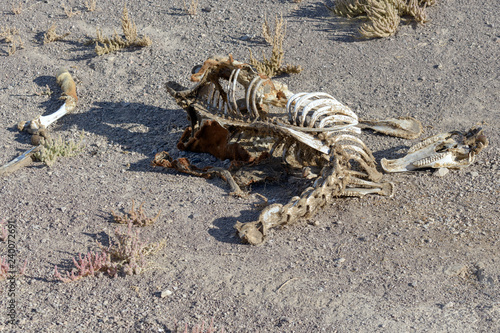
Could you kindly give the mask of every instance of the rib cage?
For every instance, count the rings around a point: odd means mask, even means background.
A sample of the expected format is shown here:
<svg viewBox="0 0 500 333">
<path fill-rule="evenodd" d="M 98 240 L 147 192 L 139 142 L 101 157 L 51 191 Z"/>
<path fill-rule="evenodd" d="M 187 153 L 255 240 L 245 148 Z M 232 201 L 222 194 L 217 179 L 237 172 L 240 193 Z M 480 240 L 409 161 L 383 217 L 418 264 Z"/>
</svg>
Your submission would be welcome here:
<svg viewBox="0 0 500 333">
<path fill-rule="evenodd" d="M 372 154 L 363 142 L 352 134 L 359 133 L 358 118 L 355 113 L 328 94 L 319 92 L 292 94 L 286 86 L 254 71 L 249 65 L 238 62 L 230 58 L 213 58 L 206 61 L 198 73 L 192 75 L 192 81 L 199 82 L 194 88 L 186 90 L 178 90 L 176 84 L 168 83 L 167 90 L 189 114 L 194 110 L 198 124 L 205 119 L 215 120 L 229 131 L 232 138 L 269 138 L 269 154 L 276 157 L 281 156 L 282 160 L 298 168 L 309 166 L 318 167 L 321 171 L 308 188 L 299 197 L 295 197 L 286 205 L 271 205 L 264 210 L 256 222 L 235 225 L 244 241 L 254 244 L 262 242 L 268 228 L 286 223 L 290 223 L 299 218 L 313 213 L 318 208 L 331 201 L 331 197 L 346 196 L 360 196 L 370 193 L 385 195 L 392 195 L 392 184 L 377 183 L 383 177 L 376 169 L 376 163 Z M 271 112 L 271 106 L 280 108 L 277 112 Z"/>
</svg>

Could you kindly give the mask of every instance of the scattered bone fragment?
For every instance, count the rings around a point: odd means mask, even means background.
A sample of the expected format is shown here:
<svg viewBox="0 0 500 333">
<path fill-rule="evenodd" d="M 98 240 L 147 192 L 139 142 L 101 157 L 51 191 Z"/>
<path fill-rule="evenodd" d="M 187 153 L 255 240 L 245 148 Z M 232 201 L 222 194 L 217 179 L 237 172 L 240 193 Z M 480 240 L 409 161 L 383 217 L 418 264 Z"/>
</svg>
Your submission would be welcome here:
<svg viewBox="0 0 500 333">
<path fill-rule="evenodd" d="M 44 116 L 40 116 L 30 121 L 21 121 L 18 125 L 19 132 L 25 130 L 32 134 L 31 142 L 35 146 L 5 165 L 0 168 L 0 175 L 5 175 L 11 173 L 20 168 L 30 164 L 35 156 L 41 149 L 41 145 L 44 139 L 50 139 L 46 128 L 74 109 L 78 100 L 76 93 L 76 86 L 74 81 L 67 69 L 61 68 L 56 72 L 56 80 L 62 90 L 62 94 L 61 99 L 65 100 L 65 102 L 57 111 L 50 115 Z"/>
<path fill-rule="evenodd" d="M 62 68 L 57 71 L 56 76 L 57 83 L 59 84 L 63 92 L 61 98 L 66 101 L 56 112 L 46 116 L 40 116 L 30 121 L 23 121 L 18 124 L 18 128 L 20 131 L 25 130 L 32 134 L 33 134 L 42 129 L 46 129 L 50 125 L 54 123 L 63 116 L 73 111 L 78 100 L 76 93 L 76 86 L 74 81 L 67 69 Z"/>
<path fill-rule="evenodd" d="M 411 147 L 408 151 L 407 155 L 399 159 L 391 160 L 383 158 L 381 161 L 382 168 L 387 172 L 400 172 L 411 171 L 422 168 L 460 168 L 468 166 L 474 162 L 477 154 L 488 145 L 488 141 L 481 128 L 472 128 L 467 133 L 453 132 L 444 133 L 432 136 Z"/>
</svg>

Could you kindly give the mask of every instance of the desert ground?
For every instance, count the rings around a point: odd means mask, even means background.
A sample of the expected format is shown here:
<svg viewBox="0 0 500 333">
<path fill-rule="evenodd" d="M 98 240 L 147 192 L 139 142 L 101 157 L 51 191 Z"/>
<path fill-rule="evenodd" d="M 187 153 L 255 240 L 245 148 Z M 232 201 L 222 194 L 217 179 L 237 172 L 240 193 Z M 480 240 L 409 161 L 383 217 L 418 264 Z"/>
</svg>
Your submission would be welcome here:
<svg viewBox="0 0 500 333">
<path fill-rule="evenodd" d="M 500 332 L 500 162 L 499 3 L 495 1 L 438 0 L 437 5 L 427 9 L 429 21 L 424 25 L 403 20 L 396 35 L 380 39 L 360 39 L 356 30 L 361 21 L 335 17 L 321 1 L 212 1 L 200 0 L 195 16 L 187 14 L 183 0 L 127 2 L 128 11 L 140 35 L 148 36 L 153 44 L 98 56 L 87 41 L 96 37 L 96 27 L 108 36 L 120 31 L 123 1 L 97 0 L 95 11 L 88 11 L 83 0 L 65 0 L 66 12 L 59 1 L 8 0 L 0 2 L 0 27 L 16 28 L 23 45 L 9 56 L 9 43 L 0 39 L 0 164 L 7 163 L 31 147 L 29 133 L 17 131 L 17 123 L 56 111 L 62 103 L 54 75 L 59 67 L 66 67 L 75 80 L 79 99 L 76 110 L 50 127 L 51 135 L 77 141 L 84 130 L 81 152 L 74 157 L 60 158 L 51 168 L 39 162 L 0 177 L 0 219 L 13 226 L 17 251 L 14 257 L 19 267 L 28 259 L 24 275 L 0 282 L 0 328 L 6 332 L 172 332 L 213 320 L 216 331 L 239 332 Z M 242 245 L 233 227 L 236 221 L 251 222 L 259 216 L 260 193 L 270 201 L 286 203 L 297 191 L 292 180 L 253 185 L 247 198 L 230 197 L 228 185 L 220 178 L 204 179 L 150 166 L 150 161 L 161 151 L 199 163 L 228 166 L 209 155 L 178 151 L 177 141 L 189 123 L 185 113 L 166 92 L 163 84 L 173 80 L 190 88 L 191 69 L 213 55 L 232 55 L 236 60 L 248 61 L 250 47 L 256 57 L 271 50 L 260 36 L 263 20 L 281 14 L 286 21 L 285 62 L 304 67 L 302 73 L 278 78 L 294 92 L 327 91 L 362 117 L 375 120 L 409 115 L 421 121 L 425 130 L 419 139 L 407 140 L 366 132 L 361 137 L 378 159 L 401 157 L 410 146 L 431 135 L 481 126 L 490 143 L 471 166 L 438 177 L 433 169 L 383 175 L 396 186 L 394 197 L 337 198 L 310 218 L 271 232 L 262 246 Z M 108 244 L 116 228 L 126 228 L 114 222 L 111 210 L 120 215 L 129 210 L 133 199 L 150 216 L 162 211 L 155 224 L 138 228 L 143 242 L 166 242 L 163 248 L 147 258 L 148 266 L 139 274 L 111 277 L 102 273 L 65 284 L 54 277 L 54 265 L 62 272 L 75 268 L 71 259 Z M 53 23 L 58 34 L 69 33 L 63 40 L 43 44 L 44 35 Z M 9 252 L 7 240 L 0 242 L 0 255 L 5 259 Z M 8 316 L 10 303 L 15 305 L 15 325 Z M 12 10 L 22 4 L 19 14 Z"/>
</svg>

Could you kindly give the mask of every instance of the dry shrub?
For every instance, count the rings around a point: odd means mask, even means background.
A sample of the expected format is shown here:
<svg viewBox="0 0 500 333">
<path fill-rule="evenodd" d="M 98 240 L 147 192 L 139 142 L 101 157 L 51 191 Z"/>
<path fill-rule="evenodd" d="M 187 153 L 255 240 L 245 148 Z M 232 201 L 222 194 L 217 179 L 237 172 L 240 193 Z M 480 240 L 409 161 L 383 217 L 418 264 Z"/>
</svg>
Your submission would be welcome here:
<svg viewBox="0 0 500 333">
<path fill-rule="evenodd" d="M 136 211 L 135 208 L 135 203 L 132 199 L 132 206 L 129 212 L 125 214 L 121 215 L 116 214 L 114 211 L 110 211 L 115 221 L 116 222 L 122 224 L 131 224 L 137 226 L 147 226 L 153 224 L 159 217 L 161 213 L 161 209 L 154 218 L 149 218 L 142 208 L 144 203 L 142 203 Z"/>
<path fill-rule="evenodd" d="M 65 14 L 66 14 L 67 18 L 71 18 L 72 17 L 80 14 L 80 11 L 73 12 L 73 10 L 70 6 L 69 8 L 65 5 L 67 4 L 63 4 L 62 6 Z"/>
<path fill-rule="evenodd" d="M 56 25 L 54 24 L 52 24 L 47 31 L 44 36 L 43 44 L 47 44 L 52 42 L 64 39 L 64 38 L 70 34 L 71 33 L 67 32 L 62 35 L 58 35 L 56 32 Z"/>
<path fill-rule="evenodd" d="M 125 39 L 122 37 L 115 31 L 112 38 L 105 37 L 100 29 L 96 30 L 97 37 L 90 42 L 95 44 L 95 50 L 98 55 L 102 55 L 117 51 L 124 48 L 133 47 L 145 47 L 151 45 L 152 41 L 149 37 L 138 37 L 137 28 L 134 22 L 129 18 L 126 6 L 124 6 L 122 17 L 122 29 Z"/>
<path fill-rule="evenodd" d="M 197 9 L 199 4 L 199 0 L 190 0 L 189 7 L 186 3 L 186 0 L 183 0 L 184 7 L 184 11 L 189 15 L 193 16 L 197 14 Z"/>
<path fill-rule="evenodd" d="M 436 4 L 436 0 L 336 0 L 334 7 L 329 9 L 337 15 L 351 18 L 361 16 L 366 16 L 368 22 L 361 25 L 359 29 L 360 33 L 365 37 L 370 38 L 376 38 L 387 37 L 395 34 L 398 26 L 402 17 L 407 16 L 413 20 L 423 24 L 428 21 L 425 9 Z"/>
<path fill-rule="evenodd" d="M 253 55 L 251 49 L 249 49 L 250 55 L 250 64 L 255 67 L 257 71 L 271 77 L 285 73 L 291 74 L 292 73 L 300 73 L 303 69 L 299 66 L 293 66 L 288 64 L 284 66 L 282 65 L 284 57 L 283 43 L 286 33 L 286 24 L 282 16 L 279 19 L 276 15 L 275 21 L 274 34 L 266 17 L 262 26 L 262 34 L 266 42 L 272 46 L 272 53 L 270 58 L 268 59 L 263 52 L 262 61 L 257 60 Z"/>
<path fill-rule="evenodd" d="M 88 0 L 90 1 L 85 1 L 84 4 L 87 10 L 87 11 L 92 12 L 96 10 L 97 2 L 97 0 Z"/>
<path fill-rule="evenodd" d="M 146 257 L 155 254 L 165 246 L 165 241 L 149 244 L 141 240 L 139 234 L 139 230 L 133 230 L 131 222 L 125 231 L 116 228 L 114 237 L 110 239 L 110 245 L 107 247 L 99 243 L 100 252 L 89 252 L 82 257 L 82 253 L 78 255 L 78 260 L 73 258 L 73 262 L 76 269 L 60 274 L 56 265 L 54 271 L 54 277 L 59 280 L 66 283 L 76 281 L 87 276 L 95 276 L 103 272 L 112 278 L 120 274 L 125 275 L 139 274 L 146 268 L 147 264 Z"/>
<path fill-rule="evenodd" d="M 2 27 L 0 33 L 0 41 L 4 42 L 9 44 L 7 51 L 8 55 L 12 55 L 16 52 L 18 48 L 24 48 L 24 45 L 22 40 L 19 34 L 19 32 L 16 28 Z"/>
<path fill-rule="evenodd" d="M 18 2 L 16 6 L 16 4 L 12 4 L 12 11 L 14 15 L 18 15 L 22 13 L 23 7 L 23 6 L 21 2 Z"/>
</svg>

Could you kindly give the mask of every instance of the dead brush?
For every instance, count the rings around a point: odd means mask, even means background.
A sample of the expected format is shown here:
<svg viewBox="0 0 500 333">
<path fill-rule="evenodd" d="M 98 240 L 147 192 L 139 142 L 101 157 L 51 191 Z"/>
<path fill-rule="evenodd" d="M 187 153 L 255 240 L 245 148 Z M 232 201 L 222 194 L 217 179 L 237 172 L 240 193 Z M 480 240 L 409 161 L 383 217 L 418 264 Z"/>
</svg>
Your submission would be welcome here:
<svg viewBox="0 0 500 333">
<path fill-rule="evenodd" d="M 0 33 L 0 41 L 9 44 L 7 51 L 8 55 L 12 55 L 16 52 L 18 48 L 24 48 L 24 44 L 19 34 L 19 32 L 16 28 L 6 27 L 2 27 Z"/>
<path fill-rule="evenodd" d="M 14 15 L 19 15 L 21 14 L 23 10 L 23 6 L 21 2 L 16 3 L 18 4 L 12 4 L 12 11 Z"/>
<path fill-rule="evenodd" d="M 7 258 L 1 257 L 0 258 L 0 281 L 7 279 L 10 274 L 11 277 L 13 273 L 9 266 Z M 26 273 L 27 266 L 28 260 L 26 259 L 22 268 L 18 270 L 17 276 L 24 276 Z"/>
<path fill-rule="evenodd" d="M 88 10 L 86 11 L 92 12 L 96 10 L 97 2 L 97 0 L 89 0 L 84 2 L 85 8 Z"/>
<path fill-rule="evenodd" d="M 66 37 L 71 34 L 68 32 L 67 32 L 62 35 L 58 35 L 56 32 L 56 25 L 54 24 L 52 24 L 44 35 L 43 44 L 47 44 L 53 42 L 64 39 Z"/>
<path fill-rule="evenodd" d="M 369 20 L 360 26 L 359 31 L 365 38 L 379 38 L 391 36 L 395 34 L 399 25 L 401 18 L 406 16 L 419 23 L 424 24 L 427 20 L 426 8 L 436 4 L 436 0 L 336 0 L 333 8 L 326 7 L 335 14 L 341 16 L 349 18 L 364 16 Z"/>
<path fill-rule="evenodd" d="M 159 217 L 161 213 L 161 209 L 154 218 L 149 218 L 142 208 L 144 203 L 141 203 L 138 209 L 135 211 L 135 203 L 132 199 L 132 206 L 129 212 L 122 215 L 117 215 L 112 209 L 111 213 L 116 223 L 125 224 L 131 224 L 137 226 L 147 226 L 152 224 L 156 222 Z"/>
<path fill-rule="evenodd" d="M 273 33 L 266 17 L 262 26 L 262 35 L 267 43 L 272 46 L 271 58 L 267 59 L 263 51 L 262 57 L 263 57 L 262 61 L 257 60 L 253 55 L 251 49 L 249 49 L 250 54 L 250 58 L 249 62 L 259 73 L 263 73 L 269 77 L 273 77 L 282 74 L 300 73 L 303 69 L 299 66 L 293 66 L 288 64 L 282 67 L 284 56 L 283 43 L 286 33 L 286 24 L 282 16 L 279 19 L 276 15 L 275 22 L 274 33 Z"/>
<path fill-rule="evenodd" d="M 96 33 L 97 37 L 91 40 L 88 44 L 95 44 L 95 50 L 98 55 L 102 55 L 117 51 L 121 49 L 132 47 L 144 47 L 149 46 L 153 43 L 150 38 L 146 36 L 140 38 L 138 37 L 137 28 L 134 22 L 129 17 L 127 8 L 124 5 L 121 22 L 122 30 L 125 39 L 122 37 L 115 31 L 113 37 L 109 38 L 103 35 L 101 30 L 97 28 Z"/>
<path fill-rule="evenodd" d="M 183 0 L 184 10 L 187 14 L 191 16 L 195 16 L 197 14 L 197 10 L 199 5 L 199 0 L 190 0 L 189 5 L 187 5 L 186 0 Z"/>
<path fill-rule="evenodd" d="M 54 269 L 54 277 L 59 280 L 66 283 L 76 281 L 87 276 L 95 276 L 101 273 L 106 274 L 111 277 L 119 275 L 128 275 L 139 274 L 145 270 L 148 264 L 145 258 L 156 253 L 166 245 L 164 240 L 157 243 L 149 243 L 140 240 L 139 229 L 134 231 L 131 223 L 129 223 L 126 230 L 115 229 L 114 237 L 110 238 L 110 246 L 105 246 L 99 243 L 100 252 L 89 252 L 85 255 L 79 254 L 77 259 L 73 258 L 73 263 L 76 269 L 61 274 L 58 270 L 56 265 Z"/>
<path fill-rule="evenodd" d="M 72 7 L 67 7 L 66 4 L 63 4 L 62 7 L 65 14 L 67 18 L 71 18 L 72 17 L 80 14 L 81 13 L 80 11 L 76 11 L 74 12 Z"/>
</svg>

